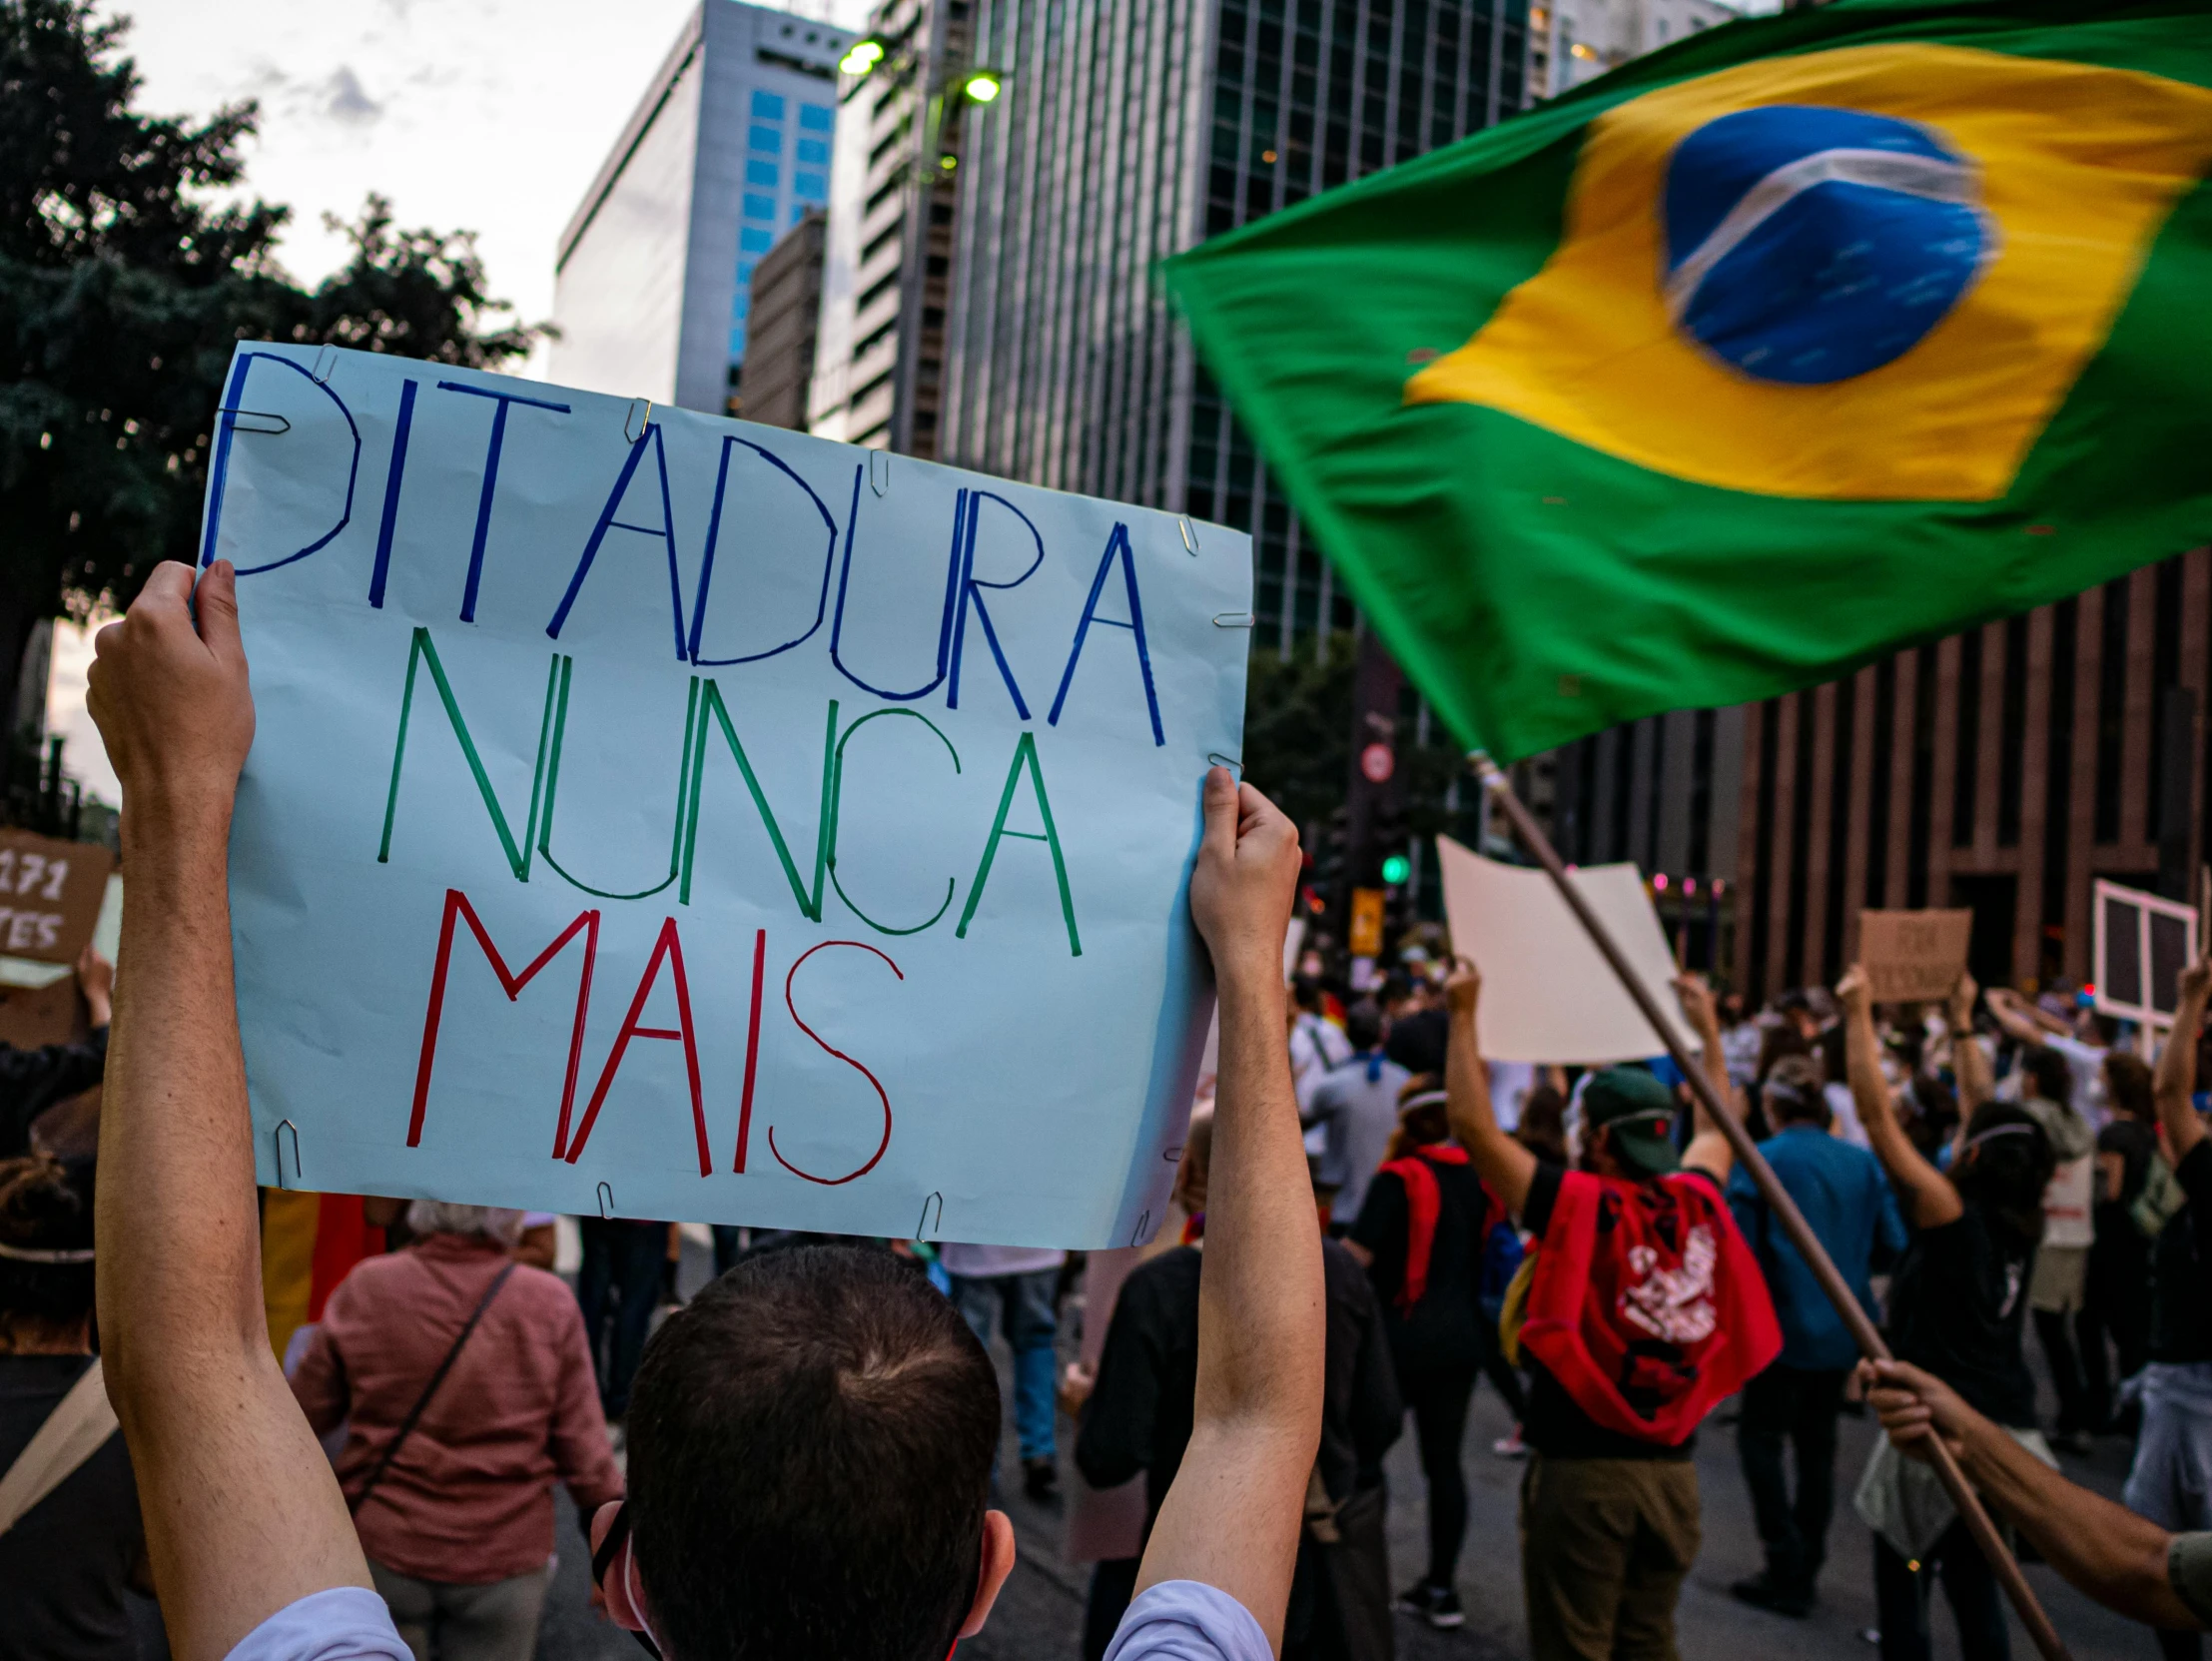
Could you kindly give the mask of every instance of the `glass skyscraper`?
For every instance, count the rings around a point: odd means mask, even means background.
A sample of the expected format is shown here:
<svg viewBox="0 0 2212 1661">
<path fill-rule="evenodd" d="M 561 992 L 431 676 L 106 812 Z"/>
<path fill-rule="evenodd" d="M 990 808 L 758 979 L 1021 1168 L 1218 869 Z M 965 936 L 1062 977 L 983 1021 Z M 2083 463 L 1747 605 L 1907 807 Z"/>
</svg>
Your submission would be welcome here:
<svg viewBox="0 0 2212 1661">
<path fill-rule="evenodd" d="M 565 384 L 718 413 L 742 409 L 739 375 L 748 338 L 751 275 L 758 260 L 830 193 L 839 59 L 852 43 L 852 32 L 827 22 L 736 0 L 705 0 L 689 18 L 564 232 L 558 246 L 551 374 Z"/>
<path fill-rule="evenodd" d="M 1524 107 L 1528 48 L 1526 0 L 1100 0 L 1083 6 L 1042 0 L 942 0 L 957 7 L 973 41 L 971 65 L 1000 72 L 1006 91 L 989 109 L 968 113 L 951 238 L 939 453 L 943 459 L 1036 482 L 1188 512 L 1253 532 L 1261 637 L 1288 650 L 1295 636 L 1350 622 L 1350 607 L 1175 325 L 1153 272 L 1158 261 L 1218 233 L 1460 138 Z M 1357 304 L 1357 297 L 1315 295 L 1314 306 Z"/>
</svg>

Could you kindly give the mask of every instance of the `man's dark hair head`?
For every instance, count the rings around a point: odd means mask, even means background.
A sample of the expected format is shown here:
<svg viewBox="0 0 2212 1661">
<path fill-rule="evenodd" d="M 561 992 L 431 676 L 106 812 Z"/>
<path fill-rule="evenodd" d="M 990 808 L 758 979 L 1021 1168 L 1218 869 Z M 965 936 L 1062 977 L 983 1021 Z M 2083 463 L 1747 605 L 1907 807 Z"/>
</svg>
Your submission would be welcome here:
<svg viewBox="0 0 2212 1661">
<path fill-rule="evenodd" d="M 1763 1085 L 1770 1072 L 1784 1057 L 1814 1054 L 1810 1041 L 1789 1024 L 1781 1023 L 1764 1030 L 1756 1072 L 1758 1082 Z"/>
<path fill-rule="evenodd" d="M 90 1256 L 95 1223 L 90 1194 L 60 1162 L 42 1154 L 0 1162 L 0 1246 L 41 1254 L 37 1257 L 0 1256 L 0 1317 L 25 1321 L 57 1332 L 81 1322 L 94 1308 L 95 1270 Z"/>
<path fill-rule="evenodd" d="M 2105 1058 L 2103 1064 L 2109 1099 L 2115 1111 L 2144 1122 L 2155 1123 L 2156 1117 L 2151 1069 L 2138 1057 L 2122 1051 L 2111 1051 Z"/>
<path fill-rule="evenodd" d="M 1412 982 L 1403 974 L 1394 972 L 1386 977 L 1375 994 L 1378 1002 L 1385 1009 L 1392 1009 L 1413 996 L 1417 990 Z"/>
<path fill-rule="evenodd" d="M 1820 1035 L 1814 1044 L 1814 1053 L 1819 1059 L 1825 1082 L 1847 1083 L 1846 1025 L 1840 1022 Z"/>
<path fill-rule="evenodd" d="M 2052 1148 L 2040 1125 L 2023 1108 L 1991 1101 L 1977 1108 L 1968 1122 L 1966 1142 L 1950 1176 L 1962 1199 L 1979 1204 L 2027 1244 L 2039 1241 L 2043 1227 L 2042 1197 L 2056 1167 Z"/>
<path fill-rule="evenodd" d="M 1383 1011 L 1373 1002 L 1363 1000 L 1345 1012 L 1345 1034 L 1354 1049 L 1363 1051 L 1371 1049 L 1381 1041 L 1384 1029 Z"/>
<path fill-rule="evenodd" d="M 629 1489 L 636 1559 L 657 1634 L 675 1661 L 943 1661 L 977 1593 L 989 1481 L 1000 1430 L 1000 1398 L 994 1366 L 962 1316 L 921 1274 L 886 1251 L 851 1246 L 810 1246 L 765 1254 L 736 1266 L 667 1320 L 647 1346 L 634 1386 L 628 1425 Z"/>
<path fill-rule="evenodd" d="M 2073 1080 L 2071 1069 L 2065 1057 L 2049 1046 L 2037 1045 L 2026 1050 L 2022 1063 L 2027 1081 L 2035 1096 L 2062 1106 L 2072 1106 Z"/>
<path fill-rule="evenodd" d="M 1567 1100 L 1555 1087 L 1547 1083 L 1534 1086 L 1523 1100 L 1517 1137 L 1524 1145 L 1549 1155 L 1558 1163 L 1564 1164 L 1566 1159 L 1565 1121 Z"/>
<path fill-rule="evenodd" d="M 1811 1124 L 1825 1129 L 1833 1122 L 1833 1112 L 1825 1097 L 1825 1072 L 1822 1064 L 1806 1054 L 1784 1057 L 1770 1073 L 1764 1087 L 1764 1099 L 1770 1119 L 1779 1124 Z"/>
<path fill-rule="evenodd" d="M 1323 1005 L 1323 993 L 1318 981 L 1313 977 L 1301 974 L 1291 982 L 1292 1004 L 1301 1011 L 1319 1012 Z"/>
</svg>

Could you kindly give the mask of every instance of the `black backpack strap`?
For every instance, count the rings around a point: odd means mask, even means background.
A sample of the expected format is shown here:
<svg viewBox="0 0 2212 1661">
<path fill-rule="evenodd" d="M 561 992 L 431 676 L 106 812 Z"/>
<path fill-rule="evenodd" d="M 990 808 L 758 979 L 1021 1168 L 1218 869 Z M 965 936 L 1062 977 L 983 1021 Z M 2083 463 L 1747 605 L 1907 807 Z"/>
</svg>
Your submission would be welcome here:
<svg viewBox="0 0 2212 1661">
<path fill-rule="evenodd" d="M 361 1490 L 349 1502 L 349 1512 L 359 1513 L 386 1474 L 400 1448 L 412 1433 L 434 1394 L 455 1362 L 467 1340 L 517 1265 L 511 1259 L 494 1276 L 372 1469 Z"/>
</svg>

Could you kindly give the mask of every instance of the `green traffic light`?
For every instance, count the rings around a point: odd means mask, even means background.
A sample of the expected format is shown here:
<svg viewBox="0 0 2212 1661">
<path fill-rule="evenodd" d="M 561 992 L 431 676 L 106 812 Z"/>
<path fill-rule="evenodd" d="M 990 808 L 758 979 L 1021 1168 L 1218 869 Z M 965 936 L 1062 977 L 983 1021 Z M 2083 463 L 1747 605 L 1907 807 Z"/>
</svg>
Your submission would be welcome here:
<svg viewBox="0 0 2212 1661">
<path fill-rule="evenodd" d="M 1410 874 L 1410 862 L 1404 855 L 1390 855 L 1383 861 L 1381 870 L 1385 883 L 1391 885 L 1402 884 Z"/>
</svg>

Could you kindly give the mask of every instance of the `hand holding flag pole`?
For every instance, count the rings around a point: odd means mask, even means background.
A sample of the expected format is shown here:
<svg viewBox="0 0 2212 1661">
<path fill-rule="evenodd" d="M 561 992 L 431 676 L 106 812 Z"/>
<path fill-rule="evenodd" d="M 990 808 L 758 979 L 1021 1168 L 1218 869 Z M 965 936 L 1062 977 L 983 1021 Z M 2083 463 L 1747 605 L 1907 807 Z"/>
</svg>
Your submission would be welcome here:
<svg viewBox="0 0 2212 1661">
<path fill-rule="evenodd" d="M 1736 1157 L 1868 1359 L 1893 1359 L 1889 1348 L 1741 1122 L 1721 1100 L 1706 1071 L 1687 1052 L 1650 991 L 1643 984 L 1604 925 L 1571 882 L 1562 859 L 1496 763 L 1479 749 L 1468 757 L 1486 789 L 1498 800 L 1521 843 L 1535 856 L 1707 1108 L 1710 1117 L 1728 1139 Z M 2068 1652 L 1946 1445 L 1932 1436 L 1926 1443 L 1933 1468 L 2045 1661 L 2071 1661 Z"/>
</svg>

